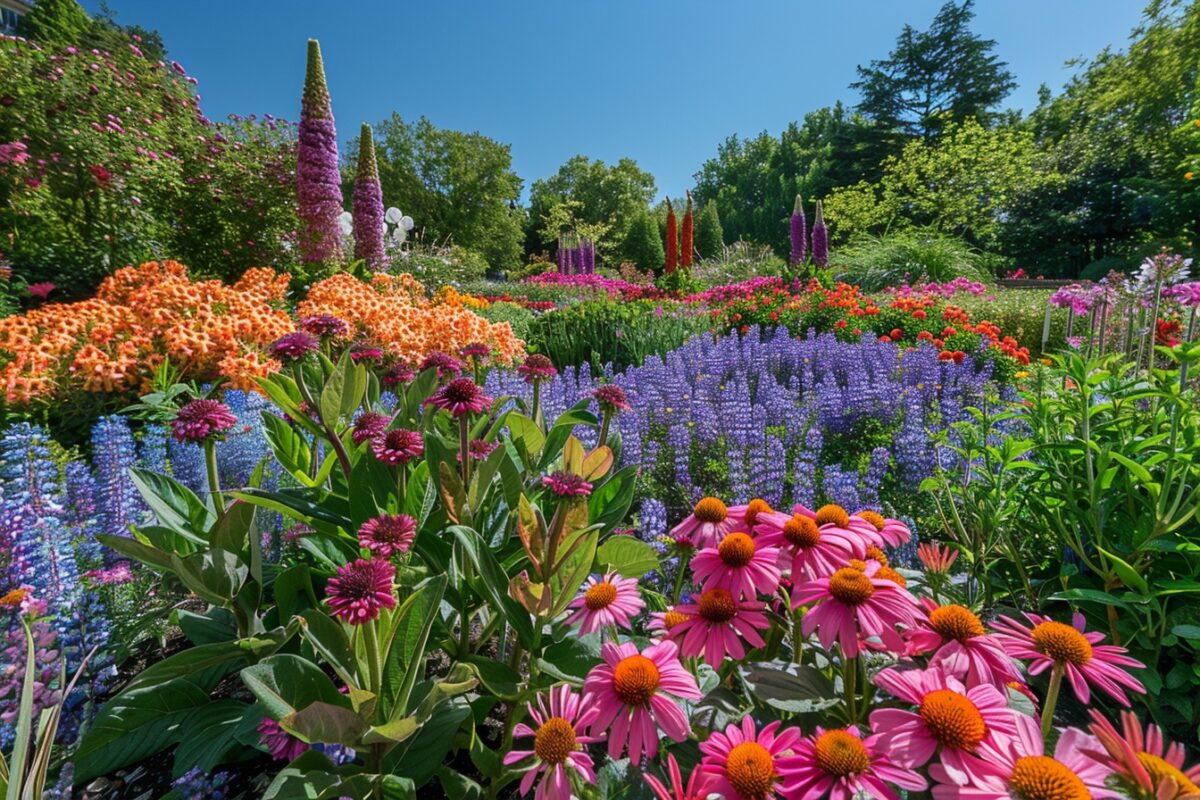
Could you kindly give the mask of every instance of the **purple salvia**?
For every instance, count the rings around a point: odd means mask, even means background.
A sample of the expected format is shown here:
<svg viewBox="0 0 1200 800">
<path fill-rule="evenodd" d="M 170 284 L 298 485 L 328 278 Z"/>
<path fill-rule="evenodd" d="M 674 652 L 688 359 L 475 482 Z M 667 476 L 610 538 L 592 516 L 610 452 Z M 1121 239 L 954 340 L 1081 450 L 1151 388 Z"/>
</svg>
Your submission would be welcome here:
<svg viewBox="0 0 1200 800">
<path fill-rule="evenodd" d="M 797 193 L 790 221 L 790 241 L 791 245 L 790 264 L 794 266 L 804 262 L 807 254 L 807 225 L 801 196 Z"/>
<path fill-rule="evenodd" d="M 384 205 L 376 158 L 373 133 L 369 124 L 363 122 L 360 135 L 359 153 L 352 200 L 352 212 L 354 243 L 354 258 L 364 260 L 369 268 L 378 270 L 384 268 L 387 262 L 384 245 Z"/>
<path fill-rule="evenodd" d="M 823 216 L 822 202 L 817 200 L 816 205 L 814 225 L 812 231 L 812 258 L 814 263 L 820 267 L 826 266 L 828 259 L 828 235 Z"/>
<path fill-rule="evenodd" d="M 338 218 L 342 212 L 341 176 L 339 171 L 337 138 L 318 40 L 309 39 L 307 67 L 298 134 L 297 176 L 300 258 L 305 263 L 317 263 L 339 260 L 342 255 Z"/>
</svg>

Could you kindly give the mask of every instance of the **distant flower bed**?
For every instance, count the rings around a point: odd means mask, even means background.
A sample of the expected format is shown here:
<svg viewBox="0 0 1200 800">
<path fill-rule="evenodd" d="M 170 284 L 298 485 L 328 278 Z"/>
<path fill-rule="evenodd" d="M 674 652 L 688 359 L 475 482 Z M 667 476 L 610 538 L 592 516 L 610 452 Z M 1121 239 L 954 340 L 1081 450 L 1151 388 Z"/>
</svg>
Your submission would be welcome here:
<svg viewBox="0 0 1200 800">
<path fill-rule="evenodd" d="M 658 299 L 669 296 L 669 293 L 655 287 L 631 283 L 620 279 L 608 278 L 595 274 L 566 274 L 555 272 L 548 272 L 527 278 L 525 282 L 602 290 L 612 299 Z"/>
</svg>

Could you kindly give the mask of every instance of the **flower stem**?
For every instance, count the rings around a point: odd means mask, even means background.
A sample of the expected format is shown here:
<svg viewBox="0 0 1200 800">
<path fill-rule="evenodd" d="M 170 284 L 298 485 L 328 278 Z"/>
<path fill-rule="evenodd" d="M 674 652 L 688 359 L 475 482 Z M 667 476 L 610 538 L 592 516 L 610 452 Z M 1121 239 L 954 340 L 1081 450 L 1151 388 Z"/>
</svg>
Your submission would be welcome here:
<svg viewBox="0 0 1200 800">
<path fill-rule="evenodd" d="M 1053 716 L 1058 697 L 1065 668 L 1064 664 L 1056 662 L 1052 670 L 1047 694 L 1042 714 L 1042 720 L 1041 731 L 1044 740 L 1053 726 Z"/>
<path fill-rule="evenodd" d="M 464 495 L 465 497 L 469 491 L 470 470 L 469 435 L 469 418 L 465 414 L 459 418 L 459 438 L 461 465 L 461 473 Z"/>
<path fill-rule="evenodd" d="M 857 658 L 843 658 L 843 679 L 845 694 L 845 701 L 848 724 L 852 725 L 857 723 L 856 698 Z"/>
<path fill-rule="evenodd" d="M 379 660 L 378 645 L 375 628 L 376 622 L 373 620 L 360 625 L 363 635 L 363 640 L 366 658 L 368 664 L 370 691 L 378 696 L 381 690 L 380 667 Z"/>
<path fill-rule="evenodd" d="M 216 512 L 218 516 L 224 513 L 224 502 L 220 489 L 215 442 L 210 440 L 204 442 L 205 461 L 210 492 Z"/>
<path fill-rule="evenodd" d="M 681 552 L 678 558 L 677 572 L 672 597 L 672 605 L 678 605 L 681 599 L 682 591 L 686 575 L 690 562 L 690 556 L 685 553 Z"/>
<path fill-rule="evenodd" d="M 605 412 L 603 416 L 602 424 L 598 442 L 598 447 L 603 447 L 606 443 L 609 432 L 612 415 L 608 412 Z"/>
<path fill-rule="evenodd" d="M 540 380 L 534 380 L 532 392 L 532 417 L 536 425 L 541 425 L 540 418 Z"/>
<path fill-rule="evenodd" d="M 802 662 L 804 638 L 802 632 L 802 623 L 804 615 L 804 610 L 802 606 L 793 612 L 793 624 L 792 628 L 793 648 L 793 662 L 799 666 Z"/>
</svg>

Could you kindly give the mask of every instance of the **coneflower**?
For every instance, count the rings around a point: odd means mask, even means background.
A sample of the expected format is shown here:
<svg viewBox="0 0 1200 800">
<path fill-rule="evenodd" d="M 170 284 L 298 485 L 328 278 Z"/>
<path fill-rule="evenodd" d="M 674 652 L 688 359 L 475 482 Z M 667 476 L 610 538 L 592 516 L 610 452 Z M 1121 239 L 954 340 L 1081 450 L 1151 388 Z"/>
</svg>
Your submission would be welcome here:
<svg viewBox="0 0 1200 800">
<path fill-rule="evenodd" d="M 301 222 L 300 243 L 301 260 L 310 263 L 340 259 L 342 254 L 338 218 L 342 211 L 341 181 L 338 164 L 337 136 L 318 41 L 310 39 L 308 43 L 308 59 L 298 136 L 297 171 L 298 214 Z"/>
<path fill-rule="evenodd" d="M 686 209 L 682 224 L 681 245 L 681 266 L 686 269 L 692 267 L 694 249 L 693 232 L 694 228 L 693 205 L 691 194 L 688 190 Z"/>
<path fill-rule="evenodd" d="M 807 254 L 806 240 L 807 236 L 807 228 L 801 195 L 797 194 L 795 200 L 793 211 L 790 220 L 790 239 L 791 245 L 790 264 L 794 266 L 804 262 Z M 816 249 L 816 231 L 814 227 L 814 258 Z"/>
<path fill-rule="evenodd" d="M 352 212 L 355 258 L 363 260 L 371 269 L 380 269 L 386 266 L 387 259 L 384 247 L 384 234 L 385 228 L 383 199 L 376 159 L 373 133 L 369 124 L 363 122 L 360 135 L 358 160 L 353 192 Z"/>
<path fill-rule="evenodd" d="M 672 273 L 677 269 L 678 261 L 678 244 L 677 221 L 670 199 L 668 197 L 667 202 L 668 214 L 667 214 L 666 237 L 666 257 L 665 272 Z"/>
<path fill-rule="evenodd" d="M 821 201 L 816 201 L 815 218 L 812 233 L 812 259 L 816 265 L 822 267 L 826 266 L 828 259 L 828 235 L 824 220 Z"/>
</svg>

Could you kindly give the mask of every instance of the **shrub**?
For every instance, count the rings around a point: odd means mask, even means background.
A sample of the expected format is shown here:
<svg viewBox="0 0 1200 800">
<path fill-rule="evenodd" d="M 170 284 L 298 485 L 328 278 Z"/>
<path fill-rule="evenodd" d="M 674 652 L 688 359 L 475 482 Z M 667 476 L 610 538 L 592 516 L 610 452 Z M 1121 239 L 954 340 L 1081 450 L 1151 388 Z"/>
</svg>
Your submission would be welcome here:
<svg viewBox="0 0 1200 800">
<path fill-rule="evenodd" d="M 488 264 L 481 254 L 456 245 L 423 245 L 415 243 L 411 248 L 392 258 L 391 271 L 410 273 L 423 283 L 433 286 L 448 284 L 461 285 L 469 282 L 482 280 L 488 272 Z"/>
<path fill-rule="evenodd" d="M 724 246 L 723 231 L 715 201 L 710 198 L 696 218 L 695 229 L 695 248 L 702 259 L 714 258 L 718 256 Z"/>
<path fill-rule="evenodd" d="M 535 321 L 535 314 L 531 310 L 516 303 L 507 301 L 491 302 L 487 307 L 479 309 L 476 313 L 485 319 L 493 323 L 507 323 L 516 337 L 525 341 L 529 338 L 531 329 Z"/>
<path fill-rule="evenodd" d="M 622 260 L 631 262 L 644 270 L 662 271 L 665 260 L 665 255 L 657 224 L 651 217 L 647 210 L 637 214 L 631 222 L 626 234 L 621 253 Z"/>
<path fill-rule="evenodd" d="M 1081 272 L 1079 277 L 1083 280 L 1098 281 L 1108 276 L 1109 272 L 1116 271 L 1122 273 L 1130 273 L 1137 267 L 1138 263 L 1136 259 L 1118 256 L 1110 256 L 1090 262 Z"/>
<path fill-rule="evenodd" d="M 710 285 L 736 283 L 758 276 L 776 276 L 783 275 L 787 268 L 786 262 L 775 254 L 771 247 L 764 245 L 757 245 L 740 239 L 732 245 L 720 247 L 715 256 L 704 259 L 695 266 L 693 271 L 696 278 Z"/>
<path fill-rule="evenodd" d="M 882 237 L 861 238 L 833 253 L 830 259 L 831 271 L 840 280 L 856 284 L 866 291 L 878 291 L 890 286 L 921 282 L 945 282 L 962 276 L 974 280 L 987 280 L 987 275 L 980 266 L 979 253 L 961 240 L 931 232 L 907 231 Z"/>
<path fill-rule="evenodd" d="M 961 293 L 954 295 L 953 302 L 968 312 L 972 319 L 987 320 L 999 326 L 1005 335 L 1011 336 L 1034 356 L 1042 355 L 1042 335 L 1046 311 L 1051 291 L 1039 289 L 997 289 L 984 296 L 972 296 Z M 1065 309 L 1054 309 L 1051 318 L 1051 327 L 1047 351 L 1059 350 L 1065 346 L 1066 323 L 1068 314 Z"/>
</svg>

